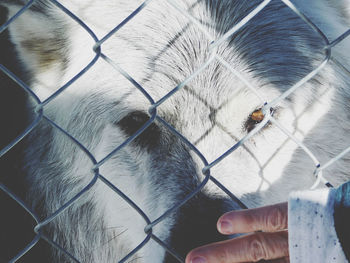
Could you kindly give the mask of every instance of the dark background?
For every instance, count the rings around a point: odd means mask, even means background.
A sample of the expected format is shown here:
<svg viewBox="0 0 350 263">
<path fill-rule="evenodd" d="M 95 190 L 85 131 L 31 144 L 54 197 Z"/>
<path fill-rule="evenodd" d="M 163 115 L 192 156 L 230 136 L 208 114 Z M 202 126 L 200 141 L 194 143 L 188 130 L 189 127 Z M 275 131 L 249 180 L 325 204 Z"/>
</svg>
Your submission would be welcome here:
<svg viewBox="0 0 350 263">
<path fill-rule="evenodd" d="M 0 190 L 0 263 L 7 262 L 14 257 L 32 241 L 35 236 L 33 229 L 36 223 L 31 216 L 2 190 Z M 27 97 L 26 92 L 4 73 L 0 69 L 0 150 L 7 145 L 23 132 L 30 123 L 30 114 L 26 107 Z M 22 155 L 25 147 L 25 142 L 21 142 L 0 158 L 0 182 L 23 200 L 25 199 L 25 188 L 24 172 L 22 171 L 23 159 Z M 9 36 L 6 30 L 0 34 L 0 63 L 26 83 L 29 81 L 28 77 L 20 63 L 16 58 L 15 50 L 9 40 Z M 47 255 L 45 255 L 39 247 L 47 246 L 46 241 L 41 241 L 33 249 L 18 261 L 31 263 L 38 262 L 49 262 Z M 0 26 L 6 22 L 7 18 L 7 12 L 5 8 L 0 7 Z"/>
</svg>

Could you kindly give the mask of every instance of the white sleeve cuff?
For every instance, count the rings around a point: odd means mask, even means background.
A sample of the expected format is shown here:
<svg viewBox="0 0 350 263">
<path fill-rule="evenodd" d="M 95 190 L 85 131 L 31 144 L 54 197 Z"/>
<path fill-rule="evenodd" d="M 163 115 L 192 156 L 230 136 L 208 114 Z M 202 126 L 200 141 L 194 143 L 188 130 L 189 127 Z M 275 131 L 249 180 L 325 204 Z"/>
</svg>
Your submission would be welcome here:
<svg viewBox="0 0 350 263">
<path fill-rule="evenodd" d="M 289 251 L 291 263 L 348 263 L 341 246 L 335 231 L 333 215 L 334 211 L 334 203 L 335 189 L 320 189 L 312 191 L 293 192 L 289 197 L 288 210 Z"/>
</svg>

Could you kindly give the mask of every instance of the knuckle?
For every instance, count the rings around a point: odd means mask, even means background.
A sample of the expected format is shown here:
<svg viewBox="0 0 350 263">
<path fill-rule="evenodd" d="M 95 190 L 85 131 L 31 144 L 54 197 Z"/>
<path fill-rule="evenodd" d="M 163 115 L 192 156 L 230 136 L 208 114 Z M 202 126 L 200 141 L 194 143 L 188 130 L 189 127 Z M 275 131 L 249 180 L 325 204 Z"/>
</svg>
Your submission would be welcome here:
<svg viewBox="0 0 350 263">
<path fill-rule="evenodd" d="M 271 231 L 275 231 L 280 230 L 285 228 L 286 222 L 286 218 L 281 208 L 277 206 L 278 207 L 274 207 L 267 217 L 266 225 L 267 229 Z"/>
<path fill-rule="evenodd" d="M 268 258 L 267 257 L 267 252 L 264 245 L 264 239 L 261 234 L 257 233 L 255 237 L 251 240 L 249 245 L 250 251 L 251 260 L 254 262 L 256 262 L 260 260 Z"/>
</svg>

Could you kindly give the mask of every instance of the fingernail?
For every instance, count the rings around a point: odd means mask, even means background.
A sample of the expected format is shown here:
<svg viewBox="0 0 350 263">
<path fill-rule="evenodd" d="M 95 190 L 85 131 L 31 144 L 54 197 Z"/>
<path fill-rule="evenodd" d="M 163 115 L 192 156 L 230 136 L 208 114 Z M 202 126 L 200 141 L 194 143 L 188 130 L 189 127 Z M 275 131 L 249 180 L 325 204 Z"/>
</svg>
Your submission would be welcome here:
<svg viewBox="0 0 350 263">
<path fill-rule="evenodd" d="M 230 222 L 228 221 L 221 221 L 219 225 L 219 228 L 220 232 L 225 233 L 231 233 L 232 231 L 232 226 Z"/>
<path fill-rule="evenodd" d="M 207 262 L 205 258 L 198 256 L 194 258 L 191 260 L 191 263 L 206 263 Z"/>
</svg>

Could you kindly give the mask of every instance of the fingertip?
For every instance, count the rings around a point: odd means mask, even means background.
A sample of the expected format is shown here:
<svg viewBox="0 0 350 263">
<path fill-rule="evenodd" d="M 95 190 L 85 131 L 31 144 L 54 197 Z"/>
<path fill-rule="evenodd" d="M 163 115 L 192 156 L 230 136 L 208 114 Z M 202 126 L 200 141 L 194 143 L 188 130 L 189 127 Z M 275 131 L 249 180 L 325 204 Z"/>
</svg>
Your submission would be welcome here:
<svg viewBox="0 0 350 263">
<path fill-rule="evenodd" d="M 191 251 L 191 252 L 187 254 L 186 258 L 185 263 L 207 263 L 207 262 L 206 258 L 200 255 L 198 255 L 193 251 Z"/>
<path fill-rule="evenodd" d="M 185 263 L 191 263 L 191 260 L 194 256 L 195 250 L 196 249 L 192 250 L 186 255 Z"/>
<path fill-rule="evenodd" d="M 229 220 L 223 219 L 219 220 L 217 223 L 217 228 L 220 233 L 225 234 L 231 234 L 233 231 L 233 227 Z"/>
<path fill-rule="evenodd" d="M 220 233 L 223 234 L 229 235 L 230 234 L 235 234 L 234 224 L 236 224 L 236 222 L 234 222 L 236 217 L 236 212 L 238 211 L 232 211 L 224 214 L 218 219 L 217 224 L 217 228 Z"/>
<path fill-rule="evenodd" d="M 207 263 L 207 261 L 204 257 L 199 256 L 192 258 L 190 261 L 190 263 Z"/>
</svg>

